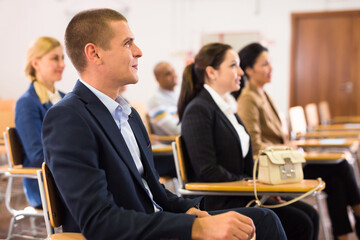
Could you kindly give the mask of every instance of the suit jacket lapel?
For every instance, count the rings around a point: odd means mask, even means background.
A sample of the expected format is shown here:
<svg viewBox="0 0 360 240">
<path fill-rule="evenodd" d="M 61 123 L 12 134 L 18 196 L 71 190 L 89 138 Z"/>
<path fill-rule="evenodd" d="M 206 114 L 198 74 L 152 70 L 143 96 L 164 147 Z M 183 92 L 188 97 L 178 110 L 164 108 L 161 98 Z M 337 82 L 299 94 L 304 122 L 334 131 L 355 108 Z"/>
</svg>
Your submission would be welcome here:
<svg viewBox="0 0 360 240">
<path fill-rule="evenodd" d="M 80 82 L 78 81 L 75 87 L 73 92 L 86 102 L 86 107 L 91 114 L 96 120 L 110 140 L 113 146 L 116 150 L 123 161 L 124 161 L 139 183 L 143 186 L 141 178 L 130 152 L 124 139 L 119 129 L 110 113 L 100 100 L 85 86 Z"/>
<path fill-rule="evenodd" d="M 241 146 L 240 139 L 236 130 L 229 120 L 218 106 L 209 93 L 204 88 L 202 96 L 208 100 L 206 101 L 210 101 L 213 106 L 218 109 L 218 114 L 222 119 L 225 123 L 228 128 L 234 135 L 236 139 L 239 146 L 240 146 L 241 155 L 242 157 L 242 150 Z M 238 114 L 235 114 L 237 117 L 238 122 L 243 126 L 244 126 L 237 115 Z"/>
<path fill-rule="evenodd" d="M 143 135 L 144 134 L 141 129 L 139 125 L 139 124 L 143 124 L 137 121 L 141 119 L 137 119 L 131 114 L 128 121 L 130 125 L 138 144 L 140 151 L 142 155 L 145 159 L 141 158 L 141 160 L 143 164 L 144 170 L 144 174 L 148 177 L 149 177 L 148 173 L 154 172 L 151 170 L 150 172 L 148 168 L 152 168 L 151 167 L 148 163 L 151 161 L 148 158 L 152 156 L 151 154 L 149 157 L 149 152 L 152 153 L 151 144 L 149 145 L 147 144 Z M 154 174 L 153 177 L 155 177 Z"/>
</svg>

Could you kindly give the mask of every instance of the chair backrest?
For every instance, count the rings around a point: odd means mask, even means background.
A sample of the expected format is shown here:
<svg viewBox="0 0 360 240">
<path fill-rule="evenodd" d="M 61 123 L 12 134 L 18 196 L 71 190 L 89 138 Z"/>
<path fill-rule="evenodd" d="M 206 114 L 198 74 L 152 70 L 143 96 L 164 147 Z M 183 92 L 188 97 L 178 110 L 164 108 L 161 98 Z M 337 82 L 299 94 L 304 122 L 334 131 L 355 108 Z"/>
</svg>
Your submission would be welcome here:
<svg viewBox="0 0 360 240">
<path fill-rule="evenodd" d="M 307 131 L 307 127 L 304 110 L 303 109 L 301 106 L 294 106 L 296 107 L 291 107 L 289 110 L 289 115 L 292 132 L 296 134 L 299 133 L 304 133 Z"/>
<path fill-rule="evenodd" d="M 151 125 L 151 119 L 149 115 L 149 114 L 146 113 L 145 116 L 146 120 L 145 123 L 144 123 L 147 129 L 149 134 L 155 134 L 154 131 L 153 127 Z"/>
<path fill-rule="evenodd" d="M 15 99 L 0 99 L 0 111 L 15 111 L 16 101 Z"/>
<path fill-rule="evenodd" d="M 0 132 L 1 132 L 5 131 L 6 127 L 11 126 L 9 127 L 14 127 L 15 125 L 15 110 L 16 100 L 12 99 L 0 99 Z"/>
<path fill-rule="evenodd" d="M 62 225 L 62 218 L 63 206 L 56 186 L 51 172 L 49 168 L 47 167 L 46 163 L 42 163 L 42 172 L 44 187 L 45 194 L 48 212 L 49 217 L 51 226 L 54 228 L 58 227 Z"/>
<path fill-rule="evenodd" d="M 312 128 L 319 126 L 319 120 L 317 106 L 315 103 L 310 103 L 305 106 L 305 110 L 306 116 L 307 124 L 310 129 L 314 129 Z"/>
<path fill-rule="evenodd" d="M 320 102 L 319 103 L 319 113 L 321 124 L 329 124 L 331 121 L 331 117 L 329 105 L 327 101 L 322 101 Z"/>
<path fill-rule="evenodd" d="M 5 132 L 4 133 L 4 137 L 7 150 L 7 154 L 9 162 L 9 167 L 12 167 L 23 164 L 24 155 L 25 157 L 23 146 L 16 130 L 14 127 L 7 127 Z"/>
<path fill-rule="evenodd" d="M 181 136 L 177 136 L 174 142 L 172 142 L 174 160 L 176 169 L 177 177 L 180 188 L 184 188 L 184 183 L 186 183 L 190 181 L 191 176 L 194 176 L 195 174 L 193 171 L 189 161 L 186 149 L 184 145 L 184 142 Z"/>
</svg>

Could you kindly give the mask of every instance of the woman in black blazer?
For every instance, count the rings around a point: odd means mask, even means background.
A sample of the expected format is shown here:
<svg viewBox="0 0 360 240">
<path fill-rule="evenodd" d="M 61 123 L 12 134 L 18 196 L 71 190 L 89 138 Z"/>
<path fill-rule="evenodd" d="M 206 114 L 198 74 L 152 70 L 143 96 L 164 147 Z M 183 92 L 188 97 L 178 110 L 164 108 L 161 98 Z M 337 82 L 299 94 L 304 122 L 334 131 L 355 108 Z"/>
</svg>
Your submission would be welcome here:
<svg viewBox="0 0 360 240">
<path fill-rule="evenodd" d="M 244 126 L 236 113 L 236 102 L 229 93 L 240 89 L 240 77 L 244 74 L 239 65 L 239 58 L 237 54 L 229 45 L 214 42 L 203 47 L 195 58 L 195 62 L 184 69 L 182 85 L 178 106 L 178 112 L 182 127 L 181 132 L 192 168 L 189 176 L 190 180 L 206 182 L 237 181 L 252 176 L 253 164 L 253 155 L 249 136 Z M 274 209 L 281 221 L 287 235 L 288 239 L 317 239 L 318 234 L 319 220 L 317 212 L 310 205 L 300 202 L 285 207 Z M 251 197 L 219 196 L 206 196 L 203 205 L 206 210 L 213 210 L 245 206 Z M 274 203 L 282 200 L 277 197 L 273 197 L 268 203 Z"/>
</svg>

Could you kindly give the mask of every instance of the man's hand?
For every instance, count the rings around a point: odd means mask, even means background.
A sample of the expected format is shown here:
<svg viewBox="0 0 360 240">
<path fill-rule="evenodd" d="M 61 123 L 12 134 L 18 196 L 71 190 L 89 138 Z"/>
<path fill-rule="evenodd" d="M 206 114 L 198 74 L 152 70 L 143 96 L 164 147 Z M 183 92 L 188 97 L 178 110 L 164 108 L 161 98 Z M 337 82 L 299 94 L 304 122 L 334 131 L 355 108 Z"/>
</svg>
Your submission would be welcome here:
<svg viewBox="0 0 360 240">
<path fill-rule="evenodd" d="M 249 240 L 253 238 L 255 233 L 255 227 L 252 220 L 250 218 L 233 211 L 221 214 L 207 217 L 197 218 L 194 221 L 192 228 L 192 239 L 234 239 Z"/>
<path fill-rule="evenodd" d="M 193 207 L 189 209 L 186 213 L 187 214 L 196 215 L 196 216 L 201 218 L 202 217 L 207 217 L 212 216 L 207 213 L 209 212 L 199 210 L 199 209 Z"/>
</svg>

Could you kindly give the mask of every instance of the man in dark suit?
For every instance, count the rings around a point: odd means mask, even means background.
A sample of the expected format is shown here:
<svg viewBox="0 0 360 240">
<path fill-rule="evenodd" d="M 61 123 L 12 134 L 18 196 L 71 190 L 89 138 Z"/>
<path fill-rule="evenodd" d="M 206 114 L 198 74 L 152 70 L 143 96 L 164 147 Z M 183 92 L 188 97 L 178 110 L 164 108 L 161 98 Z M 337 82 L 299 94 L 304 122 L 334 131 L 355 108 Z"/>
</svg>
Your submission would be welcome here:
<svg viewBox="0 0 360 240">
<path fill-rule="evenodd" d="M 244 215 L 231 211 L 212 216 L 208 213 L 195 208 L 201 199 L 184 199 L 172 194 L 159 184 L 152 157 L 151 145 L 144 126 L 137 112 L 117 95 L 120 86 L 137 83 L 138 58 L 142 56 L 140 49 L 135 45 L 133 36 L 124 17 L 116 11 L 108 9 L 95 9 L 82 12 L 74 16 L 67 27 L 65 36 L 66 50 L 81 78 L 76 84 L 74 90 L 48 112 L 45 118 L 43 128 L 43 141 L 45 153 L 45 160 L 54 176 L 55 181 L 65 206 L 63 231 L 82 232 L 87 239 L 230 239 L 250 239 L 255 233 L 255 224 L 257 228 L 267 232 L 270 238 L 282 239 L 283 230 L 277 218 L 269 211 L 258 209 L 239 209 Z"/>
</svg>

